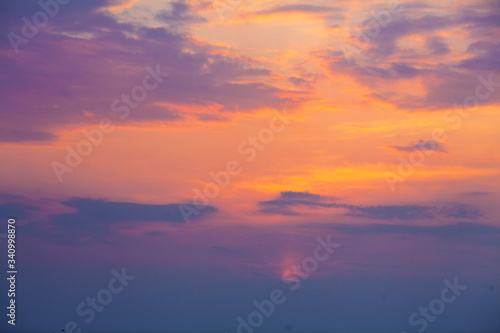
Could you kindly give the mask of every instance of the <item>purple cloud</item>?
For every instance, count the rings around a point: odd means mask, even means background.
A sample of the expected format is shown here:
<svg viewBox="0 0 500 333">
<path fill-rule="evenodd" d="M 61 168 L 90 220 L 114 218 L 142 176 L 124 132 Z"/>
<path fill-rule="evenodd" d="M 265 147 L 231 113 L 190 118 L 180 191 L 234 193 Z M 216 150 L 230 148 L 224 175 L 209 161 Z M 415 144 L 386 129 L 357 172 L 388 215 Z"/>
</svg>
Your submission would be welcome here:
<svg viewBox="0 0 500 333">
<path fill-rule="evenodd" d="M 293 102 L 288 98 L 280 97 L 284 90 L 273 86 L 269 79 L 272 72 L 251 59 L 220 54 L 218 47 L 200 43 L 184 33 L 171 29 L 138 27 L 117 22 L 114 18 L 98 10 L 108 3 L 104 1 L 83 4 L 70 2 L 49 23 L 50 29 L 40 29 L 37 36 L 21 47 L 19 55 L 15 56 L 7 39 L 0 45 L 2 52 L 0 58 L 3 74 L 0 78 L 3 122 L 0 126 L 0 140 L 7 142 L 38 141 L 56 141 L 58 131 L 71 124 L 96 124 L 104 117 L 110 117 L 112 102 L 142 82 L 147 65 L 153 67 L 159 64 L 170 73 L 170 78 L 149 94 L 146 100 L 130 113 L 127 122 L 151 121 L 156 120 L 165 122 L 182 121 L 185 116 L 181 110 L 159 105 L 222 105 L 218 119 L 224 119 L 230 112 L 248 112 L 265 107 L 280 109 L 283 104 Z M 194 20 L 186 4 L 177 1 L 170 12 L 161 11 L 158 15 L 166 20 L 190 23 Z M 27 15 L 41 9 L 35 4 L 24 6 L 11 5 L 14 15 Z M 19 31 L 23 22 L 18 19 L 10 19 L 3 23 L 5 31 Z"/>
<path fill-rule="evenodd" d="M 261 207 L 260 212 L 264 214 L 274 214 L 288 216 L 302 215 L 293 209 L 298 207 L 319 208 L 339 208 L 348 209 L 345 215 L 354 217 L 381 220 L 413 220 L 443 218 L 454 218 L 477 219 L 483 216 L 479 209 L 469 205 L 457 203 L 453 203 L 438 205 L 405 204 L 401 205 L 374 205 L 370 206 L 354 205 L 338 202 L 334 202 L 335 198 L 321 196 L 307 192 L 281 192 L 280 196 L 272 200 L 258 202 Z"/>
<path fill-rule="evenodd" d="M 456 104 L 463 104 L 464 98 L 474 94 L 479 83 L 479 77 L 485 78 L 500 68 L 500 45 L 495 37 L 500 31 L 497 24 L 493 23 L 499 14 L 499 6 L 488 0 L 462 7 L 444 9 L 438 6 L 427 6 L 424 16 L 408 9 L 397 16 L 393 16 L 391 21 L 386 27 L 381 27 L 378 34 L 361 36 L 353 34 L 354 41 L 363 40 L 363 46 L 357 45 L 363 50 L 361 56 L 346 59 L 342 52 L 329 50 L 318 53 L 320 57 L 327 61 L 331 73 L 344 73 L 372 89 L 371 97 L 396 105 L 399 109 L 432 111 L 452 108 Z M 462 60 L 457 62 L 456 57 L 448 57 L 451 53 L 449 43 L 438 34 L 462 27 L 473 41 L 466 50 L 453 50 L 454 54 L 462 53 Z M 387 91 L 387 83 L 411 78 L 419 79 L 426 90 L 424 96 L 410 96 L 394 91 Z M 419 35 L 427 38 L 423 48 L 409 47 L 399 43 L 403 38 L 411 35 Z M 499 94 L 492 94 L 481 101 L 481 105 L 500 104 Z M 374 20 L 370 17 L 363 22 L 364 26 Z M 433 59 L 437 56 L 443 57 L 437 64 Z M 379 89 L 384 86 L 384 91 Z"/>
<path fill-rule="evenodd" d="M 389 146 L 399 151 L 409 152 L 420 151 L 428 151 L 447 152 L 444 148 L 441 143 L 433 140 L 419 140 L 419 141 L 411 145 L 407 146 Z"/>
</svg>

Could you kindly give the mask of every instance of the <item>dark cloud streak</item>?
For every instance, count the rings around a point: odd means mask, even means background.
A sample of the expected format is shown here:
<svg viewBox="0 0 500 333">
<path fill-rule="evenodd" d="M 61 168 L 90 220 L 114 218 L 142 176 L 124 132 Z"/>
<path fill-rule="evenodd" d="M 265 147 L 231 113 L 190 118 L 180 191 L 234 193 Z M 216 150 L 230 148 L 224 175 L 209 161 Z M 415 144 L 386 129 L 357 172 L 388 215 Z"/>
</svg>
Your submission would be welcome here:
<svg viewBox="0 0 500 333">
<path fill-rule="evenodd" d="M 465 204 L 453 203 L 437 205 L 386 205 L 368 206 L 354 205 L 338 202 L 334 202 L 333 198 L 321 196 L 307 192 L 282 192 L 279 197 L 273 200 L 258 202 L 261 207 L 260 212 L 264 214 L 275 214 L 287 216 L 296 216 L 301 214 L 293 209 L 300 207 L 314 208 L 337 208 L 348 210 L 344 215 L 360 218 L 366 218 L 380 220 L 416 220 L 441 218 L 464 219 L 478 219 L 484 215 L 477 208 Z"/>
</svg>

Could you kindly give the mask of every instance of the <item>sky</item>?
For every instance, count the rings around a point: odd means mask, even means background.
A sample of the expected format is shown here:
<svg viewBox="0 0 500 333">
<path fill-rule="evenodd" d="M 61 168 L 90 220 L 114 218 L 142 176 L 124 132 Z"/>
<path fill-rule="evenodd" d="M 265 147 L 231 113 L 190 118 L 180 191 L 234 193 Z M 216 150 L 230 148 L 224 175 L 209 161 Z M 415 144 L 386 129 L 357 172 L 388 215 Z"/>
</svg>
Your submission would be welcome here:
<svg viewBox="0 0 500 333">
<path fill-rule="evenodd" d="M 189 0 L 167 1 L 139 0 L 63 0 L 7 1 L 0 3 L 0 201 L 2 270 L 8 271 L 8 224 L 15 225 L 16 272 L 15 325 L 8 322 L 10 280 L 2 283 L 2 332 L 168 332 L 307 333 L 311 332 L 492 333 L 500 331 L 500 204 L 500 133 L 498 129 L 500 99 L 500 2 L 496 0 L 374 1 Z"/>
</svg>

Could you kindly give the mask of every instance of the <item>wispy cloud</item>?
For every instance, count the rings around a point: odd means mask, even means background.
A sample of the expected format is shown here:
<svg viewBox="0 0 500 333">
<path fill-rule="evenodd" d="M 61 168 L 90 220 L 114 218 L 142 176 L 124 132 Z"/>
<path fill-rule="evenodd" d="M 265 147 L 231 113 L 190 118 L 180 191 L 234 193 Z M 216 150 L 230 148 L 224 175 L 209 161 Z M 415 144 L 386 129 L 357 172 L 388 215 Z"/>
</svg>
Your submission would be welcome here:
<svg viewBox="0 0 500 333">
<path fill-rule="evenodd" d="M 390 148 L 394 148 L 398 151 L 408 152 L 421 151 L 429 151 L 446 152 L 446 151 L 441 143 L 433 140 L 419 140 L 419 141 L 410 145 L 406 146 L 390 146 Z"/>
<path fill-rule="evenodd" d="M 258 203 L 261 207 L 260 212 L 265 214 L 294 215 L 302 215 L 295 210 L 300 207 L 315 208 L 339 208 L 348 209 L 344 215 L 354 217 L 381 220 L 412 220 L 441 218 L 464 219 L 477 219 L 483 216 L 480 210 L 470 205 L 455 203 L 436 205 L 407 204 L 403 205 L 375 205 L 371 206 L 355 205 L 338 202 L 329 197 L 325 197 L 307 192 L 282 192 L 276 199 L 268 201 L 262 201 Z"/>
<path fill-rule="evenodd" d="M 167 80 L 140 105 L 134 108 L 127 120 L 127 124 L 156 121 L 166 123 L 182 122 L 198 110 L 202 114 L 209 112 L 221 118 L 236 112 L 251 112 L 264 108 L 278 108 L 290 99 L 282 94 L 288 91 L 272 83 L 269 77 L 273 74 L 270 69 L 261 67 L 259 62 L 248 57 L 242 57 L 226 48 L 199 41 L 177 27 L 183 24 L 202 21 L 201 17 L 193 13 L 189 5 L 183 1 L 171 3 L 171 8 L 157 13 L 157 18 L 167 23 L 168 27 L 149 27 L 138 24 L 120 23 L 109 12 L 98 10 L 108 5 L 106 1 L 81 4 L 73 3 L 64 8 L 64 15 L 58 15 L 49 23 L 50 29 L 41 30 L 35 38 L 21 48 L 18 58 L 12 58 L 13 49 L 7 39 L 0 41 L 0 64 L 4 70 L 0 79 L 0 97 L 3 102 L 0 141 L 9 142 L 38 141 L 56 141 L 60 131 L 68 126 L 97 124 L 103 117 L 113 116 L 111 102 L 130 91 L 132 82 L 141 82 L 145 67 L 160 63 L 173 80 Z M 4 31 L 21 31 L 22 21 L 10 18 L 3 22 Z M 38 4 L 31 3 L 13 6 L 17 9 L 12 15 L 40 10 Z M 38 58 L 36 63 L 27 59 Z M 186 106 L 194 106 L 187 112 Z M 205 117 L 198 117 L 200 121 L 205 121 Z M 85 50 L 76 54 L 74 50 Z"/>
</svg>

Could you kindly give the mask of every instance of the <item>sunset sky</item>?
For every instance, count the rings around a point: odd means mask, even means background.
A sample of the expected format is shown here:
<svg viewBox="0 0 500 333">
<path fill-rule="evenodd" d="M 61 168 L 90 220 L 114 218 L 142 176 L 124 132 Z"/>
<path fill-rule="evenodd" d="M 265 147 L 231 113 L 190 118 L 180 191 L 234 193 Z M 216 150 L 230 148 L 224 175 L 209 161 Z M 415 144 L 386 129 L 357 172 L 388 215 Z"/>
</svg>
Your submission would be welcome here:
<svg viewBox="0 0 500 333">
<path fill-rule="evenodd" d="M 18 302 L 16 326 L 8 325 L 3 314 L 0 330 L 10 332 L 60 332 L 70 320 L 84 332 L 224 332 L 254 333 L 237 326 L 255 310 L 253 302 L 268 299 L 275 288 L 285 291 L 286 299 L 254 332 L 379 332 L 494 333 L 500 331 L 500 130 L 500 2 L 496 0 L 374 1 L 189 0 L 169 1 L 141 0 L 69 0 L 7 1 L 0 4 L 0 115 L 0 216 L 5 227 L 0 236 L 1 268 L 7 270 L 7 218 L 17 219 Z M 88 324 L 74 309 L 89 296 L 94 297 L 122 267 L 135 278 Z M 457 278 L 467 289 L 434 321 L 412 326 L 408 317 L 440 296 L 444 281 Z M 331 239 L 338 247 L 294 292 L 289 289 L 296 276 L 288 269 L 313 255 L 319 239 Z M 8 298 L 2 295 L 0 305 L 8 306 Z"/>
</svg>

